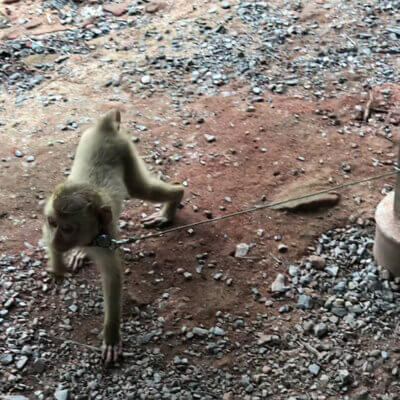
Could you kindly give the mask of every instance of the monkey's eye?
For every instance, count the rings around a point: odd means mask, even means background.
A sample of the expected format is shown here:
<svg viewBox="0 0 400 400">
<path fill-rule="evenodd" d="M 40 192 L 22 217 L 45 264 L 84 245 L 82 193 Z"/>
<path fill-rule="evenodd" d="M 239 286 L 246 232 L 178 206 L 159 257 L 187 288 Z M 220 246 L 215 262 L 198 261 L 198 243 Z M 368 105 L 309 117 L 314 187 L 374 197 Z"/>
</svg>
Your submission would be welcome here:
<svg viewBox="0 0 400 400">
<path fill-rule="evenodd" d="M 63 233 L 67 234 L 71 234 L 74 230 L 74 229 L 73 225 L 64 225 L 60 226 L 60 228 L 61 229 Z"/>
<path fill-rule="evenodd" d="M 54 228 L 58 227 L 57 226 L 57 223 L 55 219 L 51 217 L 49 217 L 48 220 L 49 225 Z"/>
</svg>

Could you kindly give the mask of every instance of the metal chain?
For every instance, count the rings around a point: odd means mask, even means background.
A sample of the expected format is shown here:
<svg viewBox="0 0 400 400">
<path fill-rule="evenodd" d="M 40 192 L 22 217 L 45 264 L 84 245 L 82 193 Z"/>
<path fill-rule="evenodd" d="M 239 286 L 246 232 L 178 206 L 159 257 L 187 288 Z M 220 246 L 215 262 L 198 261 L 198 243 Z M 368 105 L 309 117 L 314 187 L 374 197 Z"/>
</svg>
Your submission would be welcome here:
<svg viewBox="0 0 400 400">
<path fill-rule="evenodd" d="M 145 235 L 128 237 L 128 238 L 117 240 L 108 235 L 104 234 L 99 235 L 93 240 L 92 245 L 94 246 L 106 248 L 115 249 L 123 245 L 151 238 L 160 237 L 166 234 L 206 224 L 217 222 L 222 220 L 249 213 L 278 206 L 299 200 L 305 199 L 332 192 L 344 189 L 345 188 L 380 179 L 400 173 L 400 169 L 395 166 L 395 171 L 388 172 L 378 175 L 354 181 L 349 182 L 330 188 L 284 200 L 266 204 L 247 209 L 210 219 L 202 220 L 197 222 L 176 227 L 159 232 Z"/>
</svg>

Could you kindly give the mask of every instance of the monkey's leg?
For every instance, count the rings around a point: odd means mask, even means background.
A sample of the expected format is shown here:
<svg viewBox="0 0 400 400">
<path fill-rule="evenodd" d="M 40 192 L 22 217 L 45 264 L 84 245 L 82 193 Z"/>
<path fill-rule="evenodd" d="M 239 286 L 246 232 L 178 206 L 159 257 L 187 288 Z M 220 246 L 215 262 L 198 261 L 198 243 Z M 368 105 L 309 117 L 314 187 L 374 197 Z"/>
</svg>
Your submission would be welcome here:
<svg viewBox="0 0 400 400">
<path fill-rule="evenodd" d="M 69 256 L 68 263 L 69 268 L 71 268 L 73 272 L 75 272 L 86 264 L 88 264 L 90 261 L 85 251 L 79 248 L 71 251 Z"/>
<path fill-rule="evenodd" d="M 141 220 L 145 227 L 159 227 L 171 223 L 175 215 L 178 206 L 183 196 L 183 187 L 176 185 L 170 185 L 152 178 L 151 183 L 149 196 L 140 196 L 141 199 L 157 202 L 165 202 L 163 208 L 158 212 L 152 214 Z"/>
<path fill-rule="evenodd" d="M 128 155 L 125 160 L 124 171 L 124 179 L 128 192 L 131 197 L 137 198 L 154 202 L 160 202 L 165 203 L 162 209 L 158 212 L 146 217 L 143 221 L 146 227 L 151 227 L 164 225 L 170 223 L 174 217 L 178 206 L 183 196 L 184 191 L 182 186 L 168 184 L 151 176 L 142 160 L 139 156 L 134 148 L 130 146 Z"/>
<path fill-rule="evenodd" d="M 107 249 L 91 248 L 87 251 L 99 268 L 101 273 L 104 298 L 104 313 L 105 311 L 104 323 L 102 353 L 102 360 L 107 364 L 117 361 L 122 354 L 122 348 L 120 338 L 121 301 L 122 278 L 120 264 L 115 252 Z"/>
</svg>

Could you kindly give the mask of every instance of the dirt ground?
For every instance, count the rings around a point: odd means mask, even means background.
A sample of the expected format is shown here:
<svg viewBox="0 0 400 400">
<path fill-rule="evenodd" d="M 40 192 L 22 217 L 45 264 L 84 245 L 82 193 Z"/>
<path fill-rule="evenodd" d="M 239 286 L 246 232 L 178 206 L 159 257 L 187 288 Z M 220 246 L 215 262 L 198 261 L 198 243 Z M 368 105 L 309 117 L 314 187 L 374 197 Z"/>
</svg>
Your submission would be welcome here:
<svg viewBox="0 0 400 400">
<path fill-rule="evenodd" d="M 0 94 L 0 157 L 7 160 L 0 165 L 0 216 L 1 252 L 9 255 L 32 252 L 29 245 L 37 246 L 41 237 L 42 207 L 45 198 L 56 184 L 63 180 L 81 134 L 97 116 L 111 108 L 122 110 L 123 125 L 140 141 L 136 145 L 147 161 L 155 154 L 161 155 L 162 163 L 154 167 L 172 180 L 187 184 L 182 207 L 173 226 L 188 224 L 207 218 L 203 210 L 210 210 L 214 217 L 282 199 L 293 182 L 305 186 L 316 181 L 321 189 L 388 171 L 396 158 L 399 126 L 391 126 L 392 141 L 383 134 L 383 124 L 373 117 L 368 124 L 355 120 L 354 106 L 366 103 L 367 93 L 354 93 L 351 86 L 339 96 L 317 100 L 304 98 L 300 87 L 284 94 L 267 93 L 264 102 L 254 103 L 254 112 L 248 109 L 248 84 L 244 81 L 231 82 L 220 95 L 198 97 L 182 103 L 178 111 L 174 105 L 175 98 L 166 92 L 141 95 L 125 87 L 105 87 L 103 83 L 113 75 L 113 66 L 127 54 L 105 49 L 100 45 L 112 37 L 129 41 L 128 33 L 95 40 L 96 50 L 89 55 L 72 55 L 66 64 L 69 74 L 62 77 L 51 73 L 45 83 L 30 91 L 22 106 L 15 106 L 15 94 L 4 92 Z M 135 305 L 152 303 L 166 291 L 173 293 L 172 300 L 159 312 L 174 330 L 183 324 L 195 326 L 212 324 L 217 311 L 247 310 L 252 316 L 266 307 L 254 301 L 251 288 L 257 284 L 262 296 L 270 297 L 270 285 L 284 265 L 307 256 L 315 238 L 329 228 L 345 226 L 350 216 L 373 218 L 375 207 L 382 198 L 381 191 L 394 183 L 393 177 L 342 190 L 339 204 L 333 208 L 297 213 L 264 210 L 195 228 L 191 235 L 185 230 L 129 246 L 125 250 L 125 297 L 124 315 L 128 316 Z M 127 202 L 122 215 L 121 238 L 146 232 L 139 223 L 142 214 L 151 212 L 154 206 L 137 200 Z M 101 315 L 84 320 L 73 320 L 70 338 L 79 342 L 99 345 L 88 328 L 101 326 Z M 196 274 L 197 254 L 206 253 L 216 266 L 213 271 L 223 273 L 223 282 L 215 280 L 210 273 Z M 174 2 L 164 12 L 161 24 L 191 12 L 186 2 Z M 236 245 L 242 242 L 254 244 L 246 258 L 238 259 L 233 256 Z M 39 104 L 40 96 L 58 95 L 67 99 L 44 107 Z M 92 265 L 78 272 L 85 279 L 98 279 Z M 172 358 L 180 349 L 172 343 L 164 343 L 164 351 Z M 45 309 L 46 325 L 52 326 L 60 317 Z M 68 118 L 78 124 L 77 130 L 59 130 Z M 176 270 L 182 267 L 193 274 L 193 280 L 186 280 Z M 391 100 L 395 104 L 400 90 L 389 84 L 394 94 Z M 294 324 L 298 311 L 293 311 L 286 324 Z M 289 247 L 284 255 L 277 251 L 281 242 Z M 204 134 L 216 135 L 215 142 L 207 143 Z M 97 63 L 103 56 L 113 60 L 106 65 Z M 139 132 L 132 127 L 139 124 L 147 126 L 147 130 Z M 351 172 L 344 173 L 342 163 L 351 164 Z M 277 313 L 280 306 L 277 302 L 268 312 Z M 15 157 L 15 150 L 21 151 L 25 157 Z M 117 89 L 121 100 L 112 100 Z M 44 252 L 38 251 L 35 255 L 43 260 Z M 40 34 L 47 30 L 45 24 L 40 27 Z M 225 282 L 230 277 L 233 281 L 229 287 Z M 35 158 L 33 162 L 26 161 L 31 154 Z M 24 63 L 36 62 L 33 56 Z M 261 236 L 256 233 L 261 229 L 266 233 Z M 184 319 L 189 313 L 193 319 Z M 305 9 L 304 19 L 310 11 Z"/>
</svg>

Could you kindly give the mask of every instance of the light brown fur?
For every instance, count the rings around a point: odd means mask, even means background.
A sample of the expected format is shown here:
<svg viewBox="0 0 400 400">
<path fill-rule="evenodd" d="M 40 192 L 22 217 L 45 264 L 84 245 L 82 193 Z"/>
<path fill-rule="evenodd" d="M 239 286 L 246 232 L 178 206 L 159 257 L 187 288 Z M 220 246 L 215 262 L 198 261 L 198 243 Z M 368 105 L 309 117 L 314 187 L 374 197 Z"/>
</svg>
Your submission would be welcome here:
<svg viewBox="0 0 400 400">
<path fill-rule="evenodd" d="M 150 175 L 128 136 L 120 131 L 120 111 L 112 110 L 99 120 L 97 124 L 82 134 L 70 175 L 64 184 L 58 185 L 46 203 L 44 212 L 46 220 L 43 229 L 43 236 L 46 243 L 48 256 L 48 271 L 57 276 L 63 276 L 66 271 L 63 254 L 73 249 L 78 249 L 79 254 L 86 254 L 98 267 L 102 277 L 105 313 L 104 326 L 103 358 L 106 363 L 117 360 L 121 353 L 121 345 L 119 328 L 121 316 L 121 295 L 122 279 L 119 260 L 115 251 L 91 246 L 92 238 L 103 233 L 115 237 L 117 233 L 117 223 L 124 197 L 128 194 L 132 197 L 152 201 L 165 203 L 162 210 L 145 219 L 147 226 L 157 226 L 171 221 L 183 196 L 183 188 L 178 185 L 171 185 L 156 179 Z"/>
</svg>

